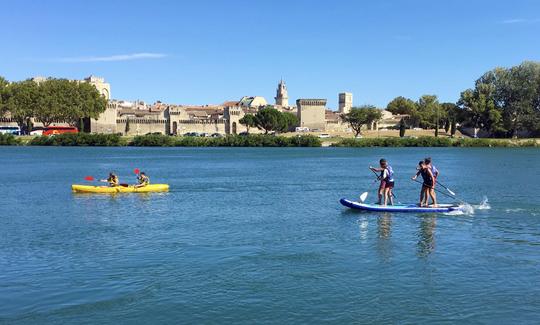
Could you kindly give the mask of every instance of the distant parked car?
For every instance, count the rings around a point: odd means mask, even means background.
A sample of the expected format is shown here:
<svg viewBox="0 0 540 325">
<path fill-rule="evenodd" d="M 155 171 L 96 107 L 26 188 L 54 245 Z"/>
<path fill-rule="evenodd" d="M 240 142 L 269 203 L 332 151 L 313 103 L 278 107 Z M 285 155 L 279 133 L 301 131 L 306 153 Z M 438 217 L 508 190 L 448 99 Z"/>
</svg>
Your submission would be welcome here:
<svg viewBox="0 0 540 325">
<path fill-rule="evenodd" d="M 317 137 L 322 138 L 330 138 L 330 135 L 326 133 L 322 133 Z"/>
<path fill-rule="evenodd" d="M 199 136 L 202 137 L 208 137 L 211 135 L 209 133 L 203 132 L 205 133 L 200 133 Z"/>
<path fill-rule="evenodd" d="M 44 136 L 48 136 L 60 134 L 69 133 L 77 133 L 79 132 L 77 128 L 75 127 L 54 126 L 53 126 L 49 127 L 44 128 L 42 133 Z"/>
<path fill-rule="evenodd" d="M 17 126 L 0 126 L 0 134 L 8 134 L 17 135 L 21 135 L 21 129 Z"/>
<path fill-rule="evenodd" d="M 214 133 L 209 137 L 217 138 L 224 137 L 224 135 L 220 133 Z"/>
<path fill-rule="evenodd" d="M 199 137 L 200 135 L 200 133 L 196 132 L 191 132 L 184 134 L 184 136 L 195 137 Z"/>
<path fill-rule="evenodd" d="M 44 128 L 42 127 L 34 127 L 30 133 L 28 134 L 32 135 L 36 135 L 39 136 L 43 135 Z"/>
<path fill-rule="evenodd" d="M 296 127 L 295 130 L 295 132 L 309 132 L 309 128 L 307 127 Z"/>
<path fill-rule="evenodd" d="M 244 131 L 245 132 L 241 132 L 237 135 L 243 136 L 247 136 L 250 134 L 248 132 Z"/>
</svg>

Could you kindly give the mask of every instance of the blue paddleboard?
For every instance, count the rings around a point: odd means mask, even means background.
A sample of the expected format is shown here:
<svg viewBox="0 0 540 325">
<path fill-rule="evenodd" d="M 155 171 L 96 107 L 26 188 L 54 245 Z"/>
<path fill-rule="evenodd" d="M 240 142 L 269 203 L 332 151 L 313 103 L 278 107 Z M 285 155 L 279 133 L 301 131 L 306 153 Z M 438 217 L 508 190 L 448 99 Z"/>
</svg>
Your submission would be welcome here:
<svg viewBox="0 0 540 325">
<path fill-rule="evenodd" d="M 441 213 L 454 211 L 461 210 L 461 206 L 453 204 L 440 204 L 436 207 L 420 207 L 416 204 L 403 204 L 382 206 L 382 205 L 362 203 L 348 200 L 343 197 L 340 201 L 341 204 L 349 208 L 354 209 L 367 211 L 384 212 L 401 212 L 424 213 Z"/>
</svg>

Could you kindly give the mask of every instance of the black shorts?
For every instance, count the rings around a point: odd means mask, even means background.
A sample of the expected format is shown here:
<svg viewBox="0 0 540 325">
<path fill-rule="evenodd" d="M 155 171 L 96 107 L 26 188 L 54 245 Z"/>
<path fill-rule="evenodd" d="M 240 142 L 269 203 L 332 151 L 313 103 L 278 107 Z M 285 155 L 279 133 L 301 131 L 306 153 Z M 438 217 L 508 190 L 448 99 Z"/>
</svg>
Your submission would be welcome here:
<svg viewBox="0 0 540 325">
<path fill-rule="evenodd" d="M 385 180 L 381 181 L 381 183 L 380 187 L 383 189 L 387 188 L 390 189 L 394 188 L 394 183 L 395 182 L 391 181 L 392 182 L 384 181 Z"/>
</svg>

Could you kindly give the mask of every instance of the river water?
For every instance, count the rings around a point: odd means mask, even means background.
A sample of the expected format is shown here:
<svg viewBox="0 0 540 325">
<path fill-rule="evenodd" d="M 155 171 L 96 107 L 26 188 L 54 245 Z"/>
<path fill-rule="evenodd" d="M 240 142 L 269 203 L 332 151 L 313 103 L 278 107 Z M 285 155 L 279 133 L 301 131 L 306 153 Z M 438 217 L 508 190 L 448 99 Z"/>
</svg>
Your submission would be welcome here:
<svg viewBox="0 0 540 325">
<path fill-rule="evenodd" d="M 539 149 L 373 148 L 78 148 L 0 147 L 3 189 L 0 198 L 0 323 L 75 323 L 80 324 L 155 323 L 374 323 L 537 323 L 540 319 L 540 156 Z M 455 215 L 358 213 L 339 205 L 341 196 L 353 199 L 366 190 L 371 190 L 367 201 L 375 201 L 374 177 L 367 168 L 384 156 L 396 171 L 396 195 L 399 202 L 417 202 L 418 185 L 410 180 L 419 159 L 430 155 L 441 172 L 440 181 L 473 206 L 469 213 Z M 76 195 L 70 192 L 71 183 L 85 183 L 84 176 L 105 177 L 110 170 L 116 171 L 124 182 L 134 182 L 134 167 L 147 172 L 153 183 L 169 183 L 172 191 L 162 194 Z M 451 201 L 439 195 L 440 202 Z"/>
</svg>

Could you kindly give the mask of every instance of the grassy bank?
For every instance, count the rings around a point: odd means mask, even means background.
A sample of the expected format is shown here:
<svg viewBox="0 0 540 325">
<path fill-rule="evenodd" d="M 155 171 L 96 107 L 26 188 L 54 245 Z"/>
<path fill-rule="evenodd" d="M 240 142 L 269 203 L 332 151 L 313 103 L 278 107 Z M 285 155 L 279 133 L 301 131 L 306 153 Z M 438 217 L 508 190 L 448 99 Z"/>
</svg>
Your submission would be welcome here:
<svg viewBox="0 0 540 325">
<path fill-rule="evenodd" d="M 462 138 L 458 139 L 438 137 L 399 138 L 390 137 L 392 138 L 373 138 L 351 139 L 341 139 L 331 145 L 335 147 L 538 147 L 539 145 L 536 140 L 524 140 L 502 139 L 480 139 Z"/>
<path fill-rule="evenodd" d="M 162 135 L 150 135 L 127 137 L 115 134 L 92 134 L 81 133 L 77 134 L 65 134 L 48 137 L 44 136 L 32 137 L 18 137 L 0 134 L 0 145 L 62 146 L 129 146 L 152 147 L 319 147 L 323 144 L 318 137 L 310 135 L 294 136 L 278 136 L 257 134 L 246 136 L 231 135 L 220 138 L 186 137 L 174 137 Z M 446 137 L 433 137 L 423 136 L 416 138 L 404 138 L 390 137 L 354 139 L 348 138 L 338 138 L 326 139 L 325 145 L 336 147 L 539 147 L 540 143 L 535 139 L 522 140 L 508 139 L 478 139 L 462 138 L 454 139 Z"/>
<path fill-rule="evenodd" d="M 21 139 L 18 138 L 13 135 L 9 134 L 0 134 L 0 146 L 5 146 L 18 145 L 22 144 L 22 143 Z"/>
</svg>

